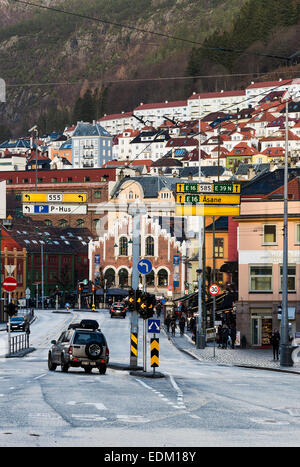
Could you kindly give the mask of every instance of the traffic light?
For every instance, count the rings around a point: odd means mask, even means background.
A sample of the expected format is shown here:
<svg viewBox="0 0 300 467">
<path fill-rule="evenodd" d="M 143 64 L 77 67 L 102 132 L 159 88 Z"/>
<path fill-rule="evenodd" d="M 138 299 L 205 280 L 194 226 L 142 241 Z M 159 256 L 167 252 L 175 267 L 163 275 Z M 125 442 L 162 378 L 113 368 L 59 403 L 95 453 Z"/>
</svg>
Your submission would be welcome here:
<svg viewBox="0 0 300 467">
<path fill-rule="evenodd" d="M 129 289 L 128 306 L 129 311 L 134 311 L 135 309 L 135 293 L 133 289 L 131 289 L 130 291 Z"/>
<path fill-rule="evenodd" d="M 55 292 L 56 295 L 60 294 L 59 293 L 59 287 L 60 286 L 56 285 Z"/>
<path fill-rule="evenodd" d="M 147 317 L 147 294 L 145 293 L 143 293 L 140 298 L 139 310 L 140 316 L 144 318 L 145 320 Z"/>
<path fill-rule="evenodd" d="M 139 311 L 140 315 L 143 319 L 147 319 L 153 316 L 154 312 L 154 308 L 156 303 L 155 295 L 147 293 L 143 293 L 140 298 L 140 304 Z"/>
<path fill-rule="evenodd" d="M 154 308 L 156 304 L 156 302 L 155 295 L 151 294 L 147 294 L 147 314 L 148 314 L 147 318 L 149 318 L 153 316 L 154 312 Z"/>
</svg>

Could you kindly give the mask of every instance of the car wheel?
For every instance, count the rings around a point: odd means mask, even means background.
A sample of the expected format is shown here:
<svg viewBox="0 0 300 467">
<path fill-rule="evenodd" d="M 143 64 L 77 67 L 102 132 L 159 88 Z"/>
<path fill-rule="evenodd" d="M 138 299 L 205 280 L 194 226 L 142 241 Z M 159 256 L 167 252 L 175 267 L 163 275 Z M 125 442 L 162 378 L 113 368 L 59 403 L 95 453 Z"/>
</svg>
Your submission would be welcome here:
<svg viewBox="0 0 300 467">
<path fill-rule="evenodd" d="M 97 360 L 101 356 L 103 348 L 102 347 L 98 342 L 94 341 L 90 342 L 86 345 L 85 350 L 86 355 L 92 360 Z"/>
<path fill-rule="evenodd" d="M 63 355 L 61 357 L 61 371 L 63 372 L 67 372 L 69 368 L 69 366 L 67 362 L 66 363 Z"/>
<path fill-rule="evenodd" d="M 107 365 L 105 364 L 101 364 L 103 365 L 100 365 L 99 369 L 99 373 L 101 374 L 105 374 L 106 373 Z"/>
<path fill-rule="evenodd" d="M 51 353 L 49 353 L 48 356 L 48 369 L 51 371 L 55 371 L 57 367 L 57 364 L 53 363 Z"/>
</svg>

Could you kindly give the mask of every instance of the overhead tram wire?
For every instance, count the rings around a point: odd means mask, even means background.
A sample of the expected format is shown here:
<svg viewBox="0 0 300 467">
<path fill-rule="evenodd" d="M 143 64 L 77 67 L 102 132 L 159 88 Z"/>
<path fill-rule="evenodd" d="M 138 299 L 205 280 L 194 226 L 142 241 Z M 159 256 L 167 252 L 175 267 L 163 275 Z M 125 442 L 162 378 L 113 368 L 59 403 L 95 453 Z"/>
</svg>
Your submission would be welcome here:
<svg viewBox="0 0 300 467">
<path fill-rule="evenodd" d="M 203 79 L 229 77 L 257 76 L 263 76 L 274 75 L 274 72 L 270 72 L 266 73 L 250 73 L 242 74 L 236 73 L 228 74 L 206 75 L 184 76 L 165 77 L 149 78 L 141 78 L 118 80 L 98 78 L 100 79 L 98 80 L 89 81 L 90 84 L 99 84 L 99 82 L 106 84 L 121 84 L 141 82 L 149 82 L 174 80 L 197 79 Z M 30 87 L 34 86 L 38 87 L 53 86 L 74 86 L 82 84 L 87 78 L 83 78 L 82 80 L 71 82 L 67 81 L 63 82 L 47 82 L 49 83 L 42 82 L 20 83 L 10 84 L 6 82 L 6 88 L 26 87 Z M 298 69 L 293 71 L 284 71 L 280 72 L 276 71 L 277 74 L 283 74 L 294 73 L 299 74 Z"/>
<path fill-rule="evenodd" d="M 196 45 L 205 50 L 209 50 L 216 51 L 233 53 L 251 55 L 269 58 L 273 58 L 286 61 L 287 63 L 290 59 L 290 57 L 283 56 L 257 52 L 252 52 L 239 49 L 234 49 L 222 47 L 215 47 L 203 46 L 203 44 L 197 41 L 195 41 L 162 33 L 155 31 L 151 31 L 131 25 L 128 25 L 107 20 L 78 13 L 44 5 L 37 4 L 23 0 L 12 0 L 13 2 L 21 4 L 25 6 L 29 6 L 59 13 L 76 17 L 87 20 L 105 24 L 117 27 L 131 30 L 143 33 L 161 37 L 172 40 L 177 41 L 188 43 L 192 45 Z"/>
</svg>

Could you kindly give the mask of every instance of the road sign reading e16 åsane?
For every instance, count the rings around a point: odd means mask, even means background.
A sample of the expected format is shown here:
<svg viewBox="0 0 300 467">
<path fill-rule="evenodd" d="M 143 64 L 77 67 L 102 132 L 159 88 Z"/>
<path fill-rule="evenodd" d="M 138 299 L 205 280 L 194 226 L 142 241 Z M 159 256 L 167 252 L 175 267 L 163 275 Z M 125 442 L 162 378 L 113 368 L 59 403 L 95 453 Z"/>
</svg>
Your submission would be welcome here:
<svg viewBox="0 0 300 467">
<path fill-rule="evenodd" d="M 206 204 L 229 205 L 236 205 L 240 204 L 240 195 L 227 195 L 205 194 L 176 194 L 176 203 L 183 204 L 187 203 L 194 204 L 201 203 Z"/>
</svg>

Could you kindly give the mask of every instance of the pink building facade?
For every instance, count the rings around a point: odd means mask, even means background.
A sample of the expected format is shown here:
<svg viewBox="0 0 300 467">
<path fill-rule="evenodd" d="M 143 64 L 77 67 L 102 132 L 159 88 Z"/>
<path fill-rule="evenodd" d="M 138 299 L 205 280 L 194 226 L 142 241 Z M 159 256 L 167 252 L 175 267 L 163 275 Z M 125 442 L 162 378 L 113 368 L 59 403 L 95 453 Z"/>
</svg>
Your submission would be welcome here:
<svg viewBox="0 0 300 467">
<path fill-rule="evenodd" d="M 276 329 L 280 330 L 281 315 L 280 310 L 282 299 L 282 273 L 283 251 L 283 200 L 272 194 L 262 200 L 244 200 L 241 204 L 240 216 L 235 219 L 238 223 L 237 237 L 238 243 L 239 289 L 238 301 L 236 305 L 237 328 L 242 336 L 246 336 L 247 345 L 253 347 L 269 346 L 272 330 Z M 288 207 L 288 297 L 289 327 L 291 336 L 300 329 L 300 204 L 299 197 L 290 196 Z"/>
</svg>

